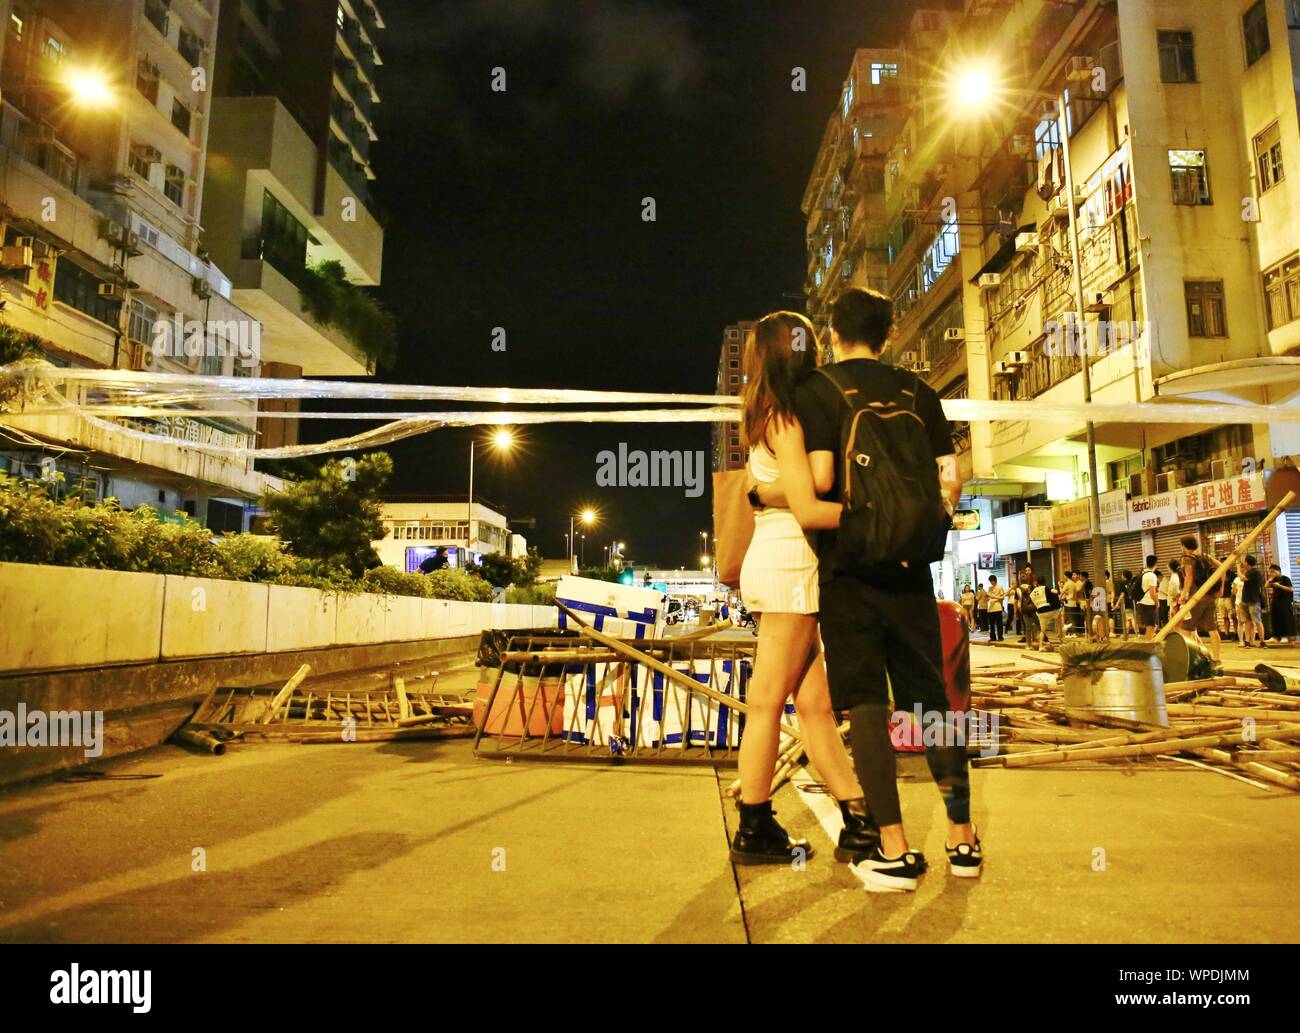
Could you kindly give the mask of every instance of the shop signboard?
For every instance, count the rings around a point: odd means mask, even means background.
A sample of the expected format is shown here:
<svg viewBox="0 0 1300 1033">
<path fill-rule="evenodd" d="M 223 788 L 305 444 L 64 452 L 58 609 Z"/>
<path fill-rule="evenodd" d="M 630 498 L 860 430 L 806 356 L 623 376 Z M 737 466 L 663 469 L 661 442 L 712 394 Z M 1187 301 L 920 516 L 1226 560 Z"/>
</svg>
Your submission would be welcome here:
<svg viewBox="0 0 1300 1033">
<path fill-rule="evenodd" d="M 1261 471 L 1177 489 L 1175 493 L 1175 506 L 1180 522 L 1192 522 L 1258 510 L 1266 504 L 1264 477 Z"/>
<path fill-rule="evenodd" d="M 1167 492 L 1162 494 L 1136 497 L 1129 501 L 1128 531 L 1140 531 L 1178 523 L 1179 519 L 1176 505 L 1175 492 Z"/>
</svg>

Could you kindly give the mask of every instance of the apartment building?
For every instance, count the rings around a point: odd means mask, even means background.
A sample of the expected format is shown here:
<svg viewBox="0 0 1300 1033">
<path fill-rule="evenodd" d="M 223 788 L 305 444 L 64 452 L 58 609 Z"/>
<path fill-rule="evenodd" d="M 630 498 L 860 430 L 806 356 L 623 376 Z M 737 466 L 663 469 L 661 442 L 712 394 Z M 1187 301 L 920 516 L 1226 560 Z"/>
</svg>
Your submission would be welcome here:
<svg viewBox="0 0 1300 1033">
<path fill-rule="evenodd" d="M 467 556 L 470 562 L 477 563 L 484 554 L 499 554 L 513 558 L 527 556 L 526 538 L 509 530 L 507 516 L 492 504 L 477 501 L 473 504 L 472 525 L 468 500 L 437 496 L 414 497 L 404 496 L 386 500 L 381 508 L 385 537 L 373 544 L 382 561 L 403 571 L 413 572 L 440 547 L 445 550 L 449 566 L 455 569 L 464 568 Z"/>
<path fill-rule="evenodd" d="M 739 396 L 743 385 L 742 360 L 746 346 L 753 334 L 756 323 L 752 321 L 742 321 L 725 328 L 722 339 L 715 393 L 720 396 L 724 395 Z M 747 459 L 747 449 L 743 442 L 739 423 L 712 423 L 712 441 L 713 471 L 718 472 L 742 469 Z"/>
<path fill-rule="evenodd" d="M 5 246 L 0 276 L 5 324 L 40 337 L 46 358 L 57 365 L 241 376 L 257 373 L 260 324 L 233 296 L 231 281 L 208 253 L 201 218 L 218 0 L 0 0 L 5 37 L 0 73 L 0 212 Z M 247 462 L 236 462 L 96 426 L 70 415 L 14 420 L 17 433 L 0 436 L 0 464 L 24 476 L 63 475 L 63 483 L 93 497 L 115 496 L 128 506 L 150 504 L 166 511 L 184 509 L 215 528 L 244 529 L 250 504 L 271 483 Z M 134 430 L 235 447 L 251 441 L 257 409 L 249 403 L 247 418 L 215 419 L 179 416 L 128 421 Z"/>
<path fill-rule="evenodd" d="M 212 255 L 231 272 L 234 299 L 262 322 L 266 376 L 364 375 L 374 364 L 359 342 L 304 308 L 300 295 L 321 262 L 340 262 L 348 281 L 362 287 L 380 283 L 384 237 L 372 191 L 371 147 L 374 143 L 380 57 L 375 43 L 384 22 L 372 0 L 224 0 L 216 53 L 209 181 L 204 212 Z M 297 420 L 262 420 L 263 441 L 269 445 L 298 443 Z M 294 409 L 297 403 L 273 403 L 263 408 Z"/>
<path fill-rule="evenodd" d="M 1295 76 L 1300 39 L 1300 3 L 1282 0 L 1087 0 L 1072 6 L 1028 0 L 967 0 L 963 10 L 918 12 L 900 44 L 900 91 L 906 116 L 884 160 L 887 282 L 898 316 L 892 359 L 916 369 L 944 396 L 1082 403 L 1085 351 L 1094 401 L 1107 403 L 1225 400 L 1290 404 L 1300 395 L 1300 262 L 1293 227 L 1300 184 L 1287 166 L 1300 159 Z M 1039 421 L 984 423 L 959 428 L 960 459 L 979 525 L 958 535 L 935 583 L 948 594 L 964 581 L 1032 563 L 1036 569 L 1138 569 L 1147 552 L 1171 559 L 1188 532 L 1219 555 L 1236 545 L 1267 506 L 1273 472 L 1294 465 L 1300 439 L 1293 425 L 1200 426 L 1158 421 L 1095 426 L 1105 557 L 1092 557 L 1087 502 L 1091 491 L 1084 421 L 1072 425 Z M 1291 513 L 1254 547 L 1263 561 L 1289 564 L 1300 552 L 1300 513 Z M 970 69 L 983 67 L 1003 89 L 979 109 L 963 108 L 951 86 Z M 1084 324 L 1076 328 L 1069 206 L 1079 218 Z M 1064 97 L 1074 197 L 1068 197 L 1056 97 Z M 825 301 L 810 290 L 810 312 Z"/>
</svg>

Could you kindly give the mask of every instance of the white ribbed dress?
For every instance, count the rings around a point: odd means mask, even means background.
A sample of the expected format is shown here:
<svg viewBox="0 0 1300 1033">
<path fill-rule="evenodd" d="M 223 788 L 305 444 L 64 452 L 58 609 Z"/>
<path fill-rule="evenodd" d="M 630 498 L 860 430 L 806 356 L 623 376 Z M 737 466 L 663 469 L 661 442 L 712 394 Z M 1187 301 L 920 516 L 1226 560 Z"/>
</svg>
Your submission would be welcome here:
<svg viewBox="0 0 1300 1033">
<path fill-rule="evenodd" d="M 754 534 L 742 565 L 740 580 L 741 597 L 746 608 L 757 613 L 775 612 L 813 614 L 819 611 L 818 563 L 810 534 L 805 532 L 789 509 L 770 507 L 756 512 Z M 760 443 L 751 450 L 748 463 L 754 478 L 761 483 L 770 483 L 779 479 L 779 468 L 774 456 Z"/>
</svg>

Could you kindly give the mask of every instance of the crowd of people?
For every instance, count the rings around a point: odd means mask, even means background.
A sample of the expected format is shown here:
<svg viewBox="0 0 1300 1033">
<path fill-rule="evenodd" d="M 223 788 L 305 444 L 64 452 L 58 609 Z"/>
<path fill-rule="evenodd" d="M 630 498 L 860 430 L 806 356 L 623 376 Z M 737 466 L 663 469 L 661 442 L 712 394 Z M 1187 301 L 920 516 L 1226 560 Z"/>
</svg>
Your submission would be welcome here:
<svg viewBox="0 0 1300 1033">
<path fill-rule="evenodd" d="M 1059 580 L 1041 579 L 1031 566 L 1024 567 L 1008 588 L 993 574 L 981 585 L 964 584 L 958 597 L 972 628 L 999 642 L 1008 633 L 1019 633 L 1030 648 L 1046 649 L 1068 637 L 1086 637 L 1098 643 L 1116 637 L 1152 638 L 1216 571 L 1219 562 L 1201 552 L 1195 536 L 1182 539 L 1182 556 L 1163 562 L 1151 554 L 1141 572 L 1124 569 L 1114 578 L 1109 570 L 1096 584 L 1087 570 L 1066 571 Z M 1207 633 L 1213 659 L 1218 660 L 1222 638 L 1232 638 L 1245 647 L 1260 647 L 1267 641 L 1289 643 L 1297 639 L 1293 583 L 1276 563 L 1263 570 L 1253 553 L 1228 570 L 1182 620 L 1183 631 Z"/>
</svg>

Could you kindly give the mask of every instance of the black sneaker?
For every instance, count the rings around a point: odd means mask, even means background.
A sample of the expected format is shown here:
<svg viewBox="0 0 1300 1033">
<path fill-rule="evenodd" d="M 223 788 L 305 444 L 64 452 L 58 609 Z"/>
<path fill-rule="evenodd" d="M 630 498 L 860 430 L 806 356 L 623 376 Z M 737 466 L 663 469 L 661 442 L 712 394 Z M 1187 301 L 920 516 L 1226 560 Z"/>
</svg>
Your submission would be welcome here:
<svg viewBox="0 0 1300 1033">
<path fill-rule="evenodd" d="M 978 878 L 982 871 L 982 847 L 977 834 L 974 846 L 967 844 L 959 844 L 955 847 L 948 847 L 945 842 L 945 847 L 952 875 L 961 878 Z"/>
<path fill-rule="evenodd" d="M 918 878 L 927 870 L 924 856 L 915 851 L 907 851 L 897 858 L 886 858 L 878 844 L 872 851 L 857 858 L 850 866 L 850 871 L 863 882 L 865 889 L 870 892 L 910 892 L 917 888 Z"/>
</svg>

